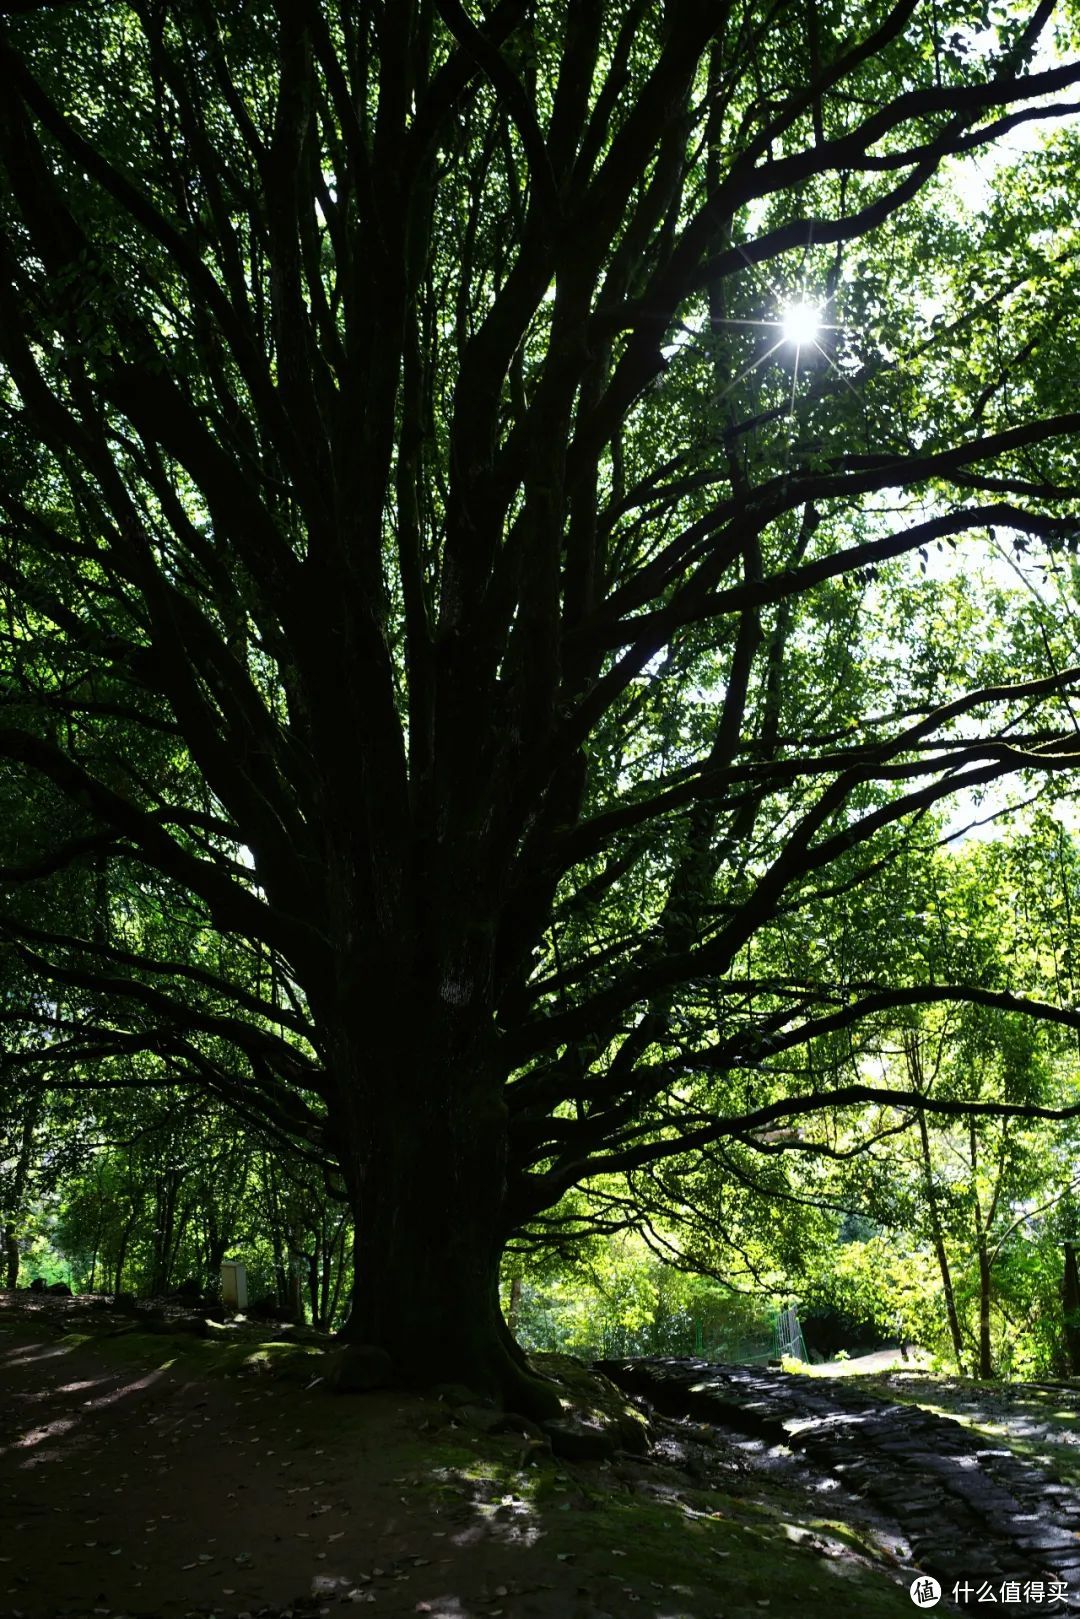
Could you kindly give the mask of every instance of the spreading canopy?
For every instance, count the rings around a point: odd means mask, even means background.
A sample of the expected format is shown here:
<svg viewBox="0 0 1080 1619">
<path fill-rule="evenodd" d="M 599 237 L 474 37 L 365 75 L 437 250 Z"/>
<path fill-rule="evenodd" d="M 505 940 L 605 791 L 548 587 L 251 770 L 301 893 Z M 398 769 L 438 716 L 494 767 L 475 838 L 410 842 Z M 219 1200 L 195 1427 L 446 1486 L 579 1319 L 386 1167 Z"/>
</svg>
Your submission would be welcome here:
<svg viewBox="0 0 1080 1619">
<path fill-rule="evenodd" d="M 1078 494 L 1071 374 L 1077 292 L 1071 22 L 1044 0 L 1030 13 L 978 4 L 691 3 L 258 0 L 220 10 L 198 0 L 8 4 L 2 44 L 0 262 L 3 874 L 8 1070 L 62 1084 L 197 1084 L 317 1159 L 385 1130 L 396 1085 L 416 1118 L 499 1119 L 500 1229 L 518 1226 L 583 1178 L 879 1096 L 870 1082 L 793 1088 L 784 1055 L 901 1006 L 962 999 L 1078 1025 L 1077 1013 L 1039 985 L 934 978 L 904 896 L 942 829 L 938 807 L 1016 776 L 1046 792 L 1078 763 L 1068 611 Z"/>
</svg>

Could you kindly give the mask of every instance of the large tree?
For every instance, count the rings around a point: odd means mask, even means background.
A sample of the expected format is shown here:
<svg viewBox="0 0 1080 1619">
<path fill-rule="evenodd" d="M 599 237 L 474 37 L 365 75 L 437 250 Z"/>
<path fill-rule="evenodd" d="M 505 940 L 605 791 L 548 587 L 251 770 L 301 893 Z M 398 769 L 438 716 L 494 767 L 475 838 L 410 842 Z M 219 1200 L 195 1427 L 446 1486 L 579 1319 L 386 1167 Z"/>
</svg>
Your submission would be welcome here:
<svg viewBox="0 0 1080 1619">
<path fill-rule="evenodd" d="M 1067 622 L 1045 595 L 983 633 L 966 575 L 910 566 L 932 544 L 1001 532 L 1064 559 L 1076 533 L 1072 224 L 1068 20 L 951 0 L 843 7 L 834 0 L 496 0 L 251 0 L 221 9 L 199 0 L 7 0 L 1 64 L 2 583 L 7 824 L 2 927 L 20 983 L 11 1071 L 74 1084 L 192 1084 L 210 1090 L 340 1174 L 357 1224 L 354 1335 L 386 1346 L 405 1375 L 454 1375 L 524 1401 L 526 1374 L 498 1314 L 497 1267 L 505 1238 L 587 1178 L 873 1096 L 873 1085 L 791 1087 L 782 1054 L 897 1005 L 953 997 L 1074 1017 L 1013 987 L 927 982 L 898 949 L 883 886 L 948 794 L 1077 763 Z M 1032 127 L 1060 133 L 1011 165 L 967 220 L 946 173 Z"/>
</svg>

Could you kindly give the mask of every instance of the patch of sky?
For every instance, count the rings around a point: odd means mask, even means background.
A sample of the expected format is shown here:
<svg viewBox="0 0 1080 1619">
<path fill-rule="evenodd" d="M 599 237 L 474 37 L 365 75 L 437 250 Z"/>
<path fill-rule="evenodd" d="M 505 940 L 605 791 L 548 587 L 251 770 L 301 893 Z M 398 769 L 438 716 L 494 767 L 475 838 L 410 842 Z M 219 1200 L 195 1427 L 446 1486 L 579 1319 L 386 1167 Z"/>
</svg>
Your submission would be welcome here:
<svg viewBox="0 0 1080 1619">
<path fill-rule="evenodd" d="M 668 342 L 661 347 L 661 355 L 669 363 L 684 349 L 690 346 L 705 327 L 707 316 L 705 309 L 701 309 L 687 314 L 677 323 Z"/>
<path fill-rule="evenodd" d="M 651 680 L 660 674 L 667 657 L 667 648 L 665 647 L 653 655 L 643 666 L 637 678 L 641 680 Z"/>
<path fill-rule="evenodd" d="M 1078 109 L 1071 90 L 1063 87 L 1047 95 L 1030 98 L 1029 107 L 1056 109 L 1052 116 L 1021 123 L 980 150 L 946 160 L 942 172 L 948 187 L 970 216 L 983 215 L 989 207 L 1003 170 L 1043 146 L 1056 117 L 1065 117 Z M 1042 73 L 1063 65 L 1065 61 L 1053 32 L 1044 30 L 1028 69 L 1030 75 Z M 975 55 L 982 49 L 978 36 L 972 35 L 965 43 Z"/>
</svg>

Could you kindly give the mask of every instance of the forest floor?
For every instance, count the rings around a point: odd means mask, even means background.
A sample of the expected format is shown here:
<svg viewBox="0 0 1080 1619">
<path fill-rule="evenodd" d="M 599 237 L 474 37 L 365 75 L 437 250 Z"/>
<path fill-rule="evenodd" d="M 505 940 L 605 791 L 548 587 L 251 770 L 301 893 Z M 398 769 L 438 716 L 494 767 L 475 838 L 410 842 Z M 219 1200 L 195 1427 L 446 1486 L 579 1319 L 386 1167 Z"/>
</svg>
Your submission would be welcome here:
<svg viewBox="0 0 1080 1619">
<path fill-rule="evenodd" d="M 437 1619 L 755 1619 L 787 1611 L 806 1619 L 897 1619 L 910 1612 L 911 1548 L 887 1512 L 789 1449 L 713 1425 L 656 1417 L 651 1455 L 570 1464 L 517 1434 L 493 1435 L 451 1402 L 384 1391 L 336 1397 L 315 1381 L 317 1348 L 120 1331 L 109 1313 L 92 1329 L 65 1300 L 29 1305 L 26 1295 L 0 1295 L 0 1615 L 16 1619 L 292 1615 L 337 1615 L 356 1605 L 378 1617 L 425 1614 Z"/>
</svg>

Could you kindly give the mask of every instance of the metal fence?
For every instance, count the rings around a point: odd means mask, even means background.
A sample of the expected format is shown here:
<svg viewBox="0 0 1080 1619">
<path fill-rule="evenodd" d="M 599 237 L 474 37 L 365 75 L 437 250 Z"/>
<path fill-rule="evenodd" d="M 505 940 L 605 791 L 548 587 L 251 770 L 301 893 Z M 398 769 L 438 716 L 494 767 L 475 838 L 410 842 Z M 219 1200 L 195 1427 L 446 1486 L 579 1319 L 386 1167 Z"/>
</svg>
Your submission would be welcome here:
<svg viewBox="0 0 1080 1619">
<path fill-rule="evenodd" d="M 796 1307 L 787 1304 L 775 1313 L 770 1326 L 763 1323 L 758 1330 L 725 1331 L 719 1324 L 695 1319 L 693 1353 L 700 1358 L 735 1364 L 763 1364 L 786 1356 L 805 1361 L 809 1359 Z"/>
<path fill-rule="evenodd" d="M 795 1306 L 789 1305 L 782 1308 L 778 1313 L 774 1329 L 777 1359 L 786 1356 L 806 1362 L 808 1358 L 805 1342 Z"/>
</svg>

